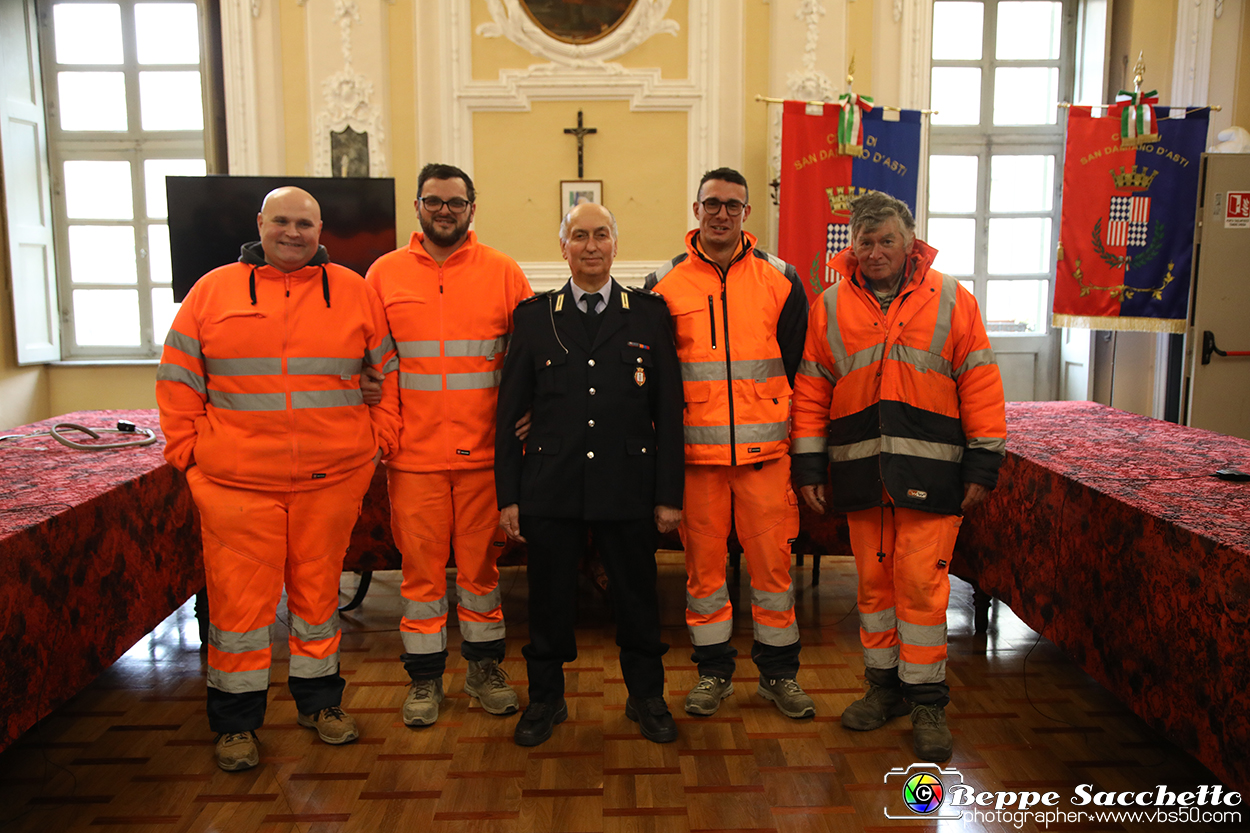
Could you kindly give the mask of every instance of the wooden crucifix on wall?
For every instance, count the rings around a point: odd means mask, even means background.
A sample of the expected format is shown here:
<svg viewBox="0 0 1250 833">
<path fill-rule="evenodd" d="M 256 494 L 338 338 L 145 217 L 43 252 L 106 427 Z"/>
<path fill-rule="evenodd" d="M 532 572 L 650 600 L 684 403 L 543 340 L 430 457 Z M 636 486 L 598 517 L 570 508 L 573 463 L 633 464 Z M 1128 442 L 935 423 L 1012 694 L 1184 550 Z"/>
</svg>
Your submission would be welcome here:
<svg viewBox="0 0 1250 833">
<path fill-rule="evenodd" d="M 577 116 L 577 128 L 564 128 L 564 134 L 576 135 L 577 139 L 578 168 L 577 176 L 579 180 L 584 178 L 584 140 L 585 136 L 597 133 L 597 128 L 588 128 L 583 126 L 583 111 L 579 108 Z"/>
</svg>

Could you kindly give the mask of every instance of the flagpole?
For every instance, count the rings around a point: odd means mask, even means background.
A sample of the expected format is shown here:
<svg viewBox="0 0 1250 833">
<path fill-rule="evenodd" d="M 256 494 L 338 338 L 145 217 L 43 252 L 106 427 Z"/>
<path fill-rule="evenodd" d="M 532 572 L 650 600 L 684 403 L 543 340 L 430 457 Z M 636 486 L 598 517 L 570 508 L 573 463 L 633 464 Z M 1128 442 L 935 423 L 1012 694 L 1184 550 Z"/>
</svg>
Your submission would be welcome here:
<svg viewBox="0 0 1250 833">
<path fill-rule="evenodd" d="M 785 104 L 789 99 L 763 96 L 757 94 L 754 101 L 770 104 Z M 874 106 L 879 107 L 884 110 L 898 112 L 903 112 L 904 108 L 892 106 L 875 104 Z M 811 101 L 803 101 L 802 103 L 810 105 L 822 105 L 836 103 L 817 100 Z M 926 115 L 938 114 L 938 110 L 927 109 L 918 110 L 919 112 Z"/>
</svg>

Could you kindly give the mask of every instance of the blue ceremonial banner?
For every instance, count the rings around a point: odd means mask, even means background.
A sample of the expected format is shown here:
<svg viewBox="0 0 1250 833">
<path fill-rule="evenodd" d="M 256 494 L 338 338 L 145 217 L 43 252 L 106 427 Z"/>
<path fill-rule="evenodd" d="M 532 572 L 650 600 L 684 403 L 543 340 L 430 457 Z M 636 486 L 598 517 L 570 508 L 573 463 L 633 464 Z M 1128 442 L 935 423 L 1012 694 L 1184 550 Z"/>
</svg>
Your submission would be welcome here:
<svg viewBox="0 0 1250 833">
<path fill-rule="evenodd" d="M 778 256 L 796 267 L 812 299 L 833 283 L 833 274 L 826 264 L 838 251 L 849 246 L 850 200 L 870 190 L 882 191 L 905 202 L 914 214 L 916 207 L 921 131 L 921 112 L 912 110 L 890 113 L 888 120 L 879 106 L 862 114 L 863 145 L 857 156 L 839 154 L 838 127 L 840 108 L 835 102 L 821 107 L 797 101 L 786 101 L 783 110 L 783 121 Z"/>
</svg>

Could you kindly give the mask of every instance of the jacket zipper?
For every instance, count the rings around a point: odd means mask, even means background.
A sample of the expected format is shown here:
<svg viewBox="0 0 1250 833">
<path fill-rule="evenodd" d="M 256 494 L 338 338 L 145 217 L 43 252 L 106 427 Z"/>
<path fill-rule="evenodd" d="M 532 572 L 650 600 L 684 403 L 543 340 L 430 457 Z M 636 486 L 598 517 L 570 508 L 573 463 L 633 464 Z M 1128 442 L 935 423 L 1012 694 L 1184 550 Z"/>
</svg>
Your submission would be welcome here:
<svg viewBox="0 0 1250 833">
<path fill-rule="evenodd" d="M 714 302 L 713 295 L 709 294 L 708 297 L 708 301 L 710 320 L 711 349 L 716 350 L 717 346 L 715 325 Z"/>
<path fill-rule="evenodd" d="M 292 395 L 290 390 L 291 384 L 290 376 L 288 372 L 288 358 L 290 327 L 289 321 L 290 295 L 290 273 L 284 273 L 284 285 L 285 293 L 284 300 L 283 341 L 280 360 L 283 366 L 284 396 L 288 401 L 287 407 L 288 419 L 292 440 L 291 452 L 292 456 L 291 485 L 294 486 L 296 477 L 299 470 L 299 435 L 296 429 L 293 404 L 289 401 Z"/>
<path fill-rule="evenodd" d="M 450 438 L 449 433 L 445 428 L 449 423 L 447 409 L 447 362 L 445 354 L 446 326 L 445 322 L 444 273 L 444 263 L 438 264 L 439 300 L 439 340 L 440 360 L 439 364 L 442 388 L 438 398 L 442 417 L 440 423 L 440 427 L 443 431 L 445 463 L 448 469 L 453 468 Z"/>
<path fill-rule="evenodd" d="M 725 358 L 727 381 L 729 416 L 729 433 L 731 456 L 731 465 L 737 466 L 736 451 L 736 426 L 734 412 L 734 392 L 728 327 L 727 284 L 727 269 L 721 272 L 721 295 L 723 318 L 725 348 Z"/>
</svg>

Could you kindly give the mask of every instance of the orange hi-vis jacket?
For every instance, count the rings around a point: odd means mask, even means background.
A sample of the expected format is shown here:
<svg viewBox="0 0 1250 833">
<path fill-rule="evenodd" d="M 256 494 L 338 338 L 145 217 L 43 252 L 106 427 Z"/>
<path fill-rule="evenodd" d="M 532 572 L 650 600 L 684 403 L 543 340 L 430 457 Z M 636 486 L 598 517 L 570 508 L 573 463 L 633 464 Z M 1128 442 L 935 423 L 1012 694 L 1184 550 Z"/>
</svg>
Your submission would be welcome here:
<svg viewBox="0 0 1250 833">
<path fill-rule="evenodd" d="M 156 388 L 167 461 L 182 471 L 194 462 L 207 478 L 222 485 L 262 491 L 298 491 L 315 489 L 341 481 L 369 462 L 379 449 L 389 454 L 398 440 L 398 400 L 393 374 L 388 374 L 380 406 L 365 406 L 359 387 L 359 375 L 365 363 L 382 370 L 395 354 L 381 301 L 356 272 L 329 262 L 323 247 L 305 267 L 286 274 L 265 263 L 259 242 L 244 245 L 240 261 L 211 271 L 195 284 L 182 303 L 165 342 Z"/>
<path fill-rule="evenodd" d="M 684 431 L 686 464 L 745 465 L 778 458 L 788 453 L 791 388 L 802 353 L 807 317 L 806 295 L 794 267 L 756 248 L 756 238 L 744 232 L 741 246 L 725 272 L 702 252 L 696 229 L 687 234 L 685 252 L 647 277 L 646 286 L 665 297 L 672 315 L 682 374 L 685 403 Z"/>
<path fill-rule="evenodd" d="M 478 242 L 475 232 L 469 231 L 467 241 L 439 265 L 422 246 L 423 234 L 414 232 L 408 246 L 382 256 L 371 266 L 366 279 L 382 299 L 398 351 L 401 424 L 398 448 L 387 460 L 387 466 L 404 471 L 424 472 L 491 468 L 494 462 L 495 424 L 499 380 L 513 325 L 513 312 L 519 303 L 534 293 L 519 265 L 507 255 Z"/>
<path fill-rule="evenodd" d="M 793 482 L 796 487 L 824 483 L 826 463 L 832 480 L 830 508 L 841 513 L 882 505 L 882 486 L 896 506 L 942 514 L 959 515 L 964 482 L 980 483 L 993 489 L 1006 446 L 1005 402 L 1001 376 L 974 297 L 954 279 L 930 268 L 937 251 L 918 239 L 906 263 L 906 277 L 887 314 L 861 274 L 849 248 L 842 251 L 829 263 L 843 277 L 820 296 L 811 309 L 804 356 L 795 384 L 793 431 Z"/>
</svg>

